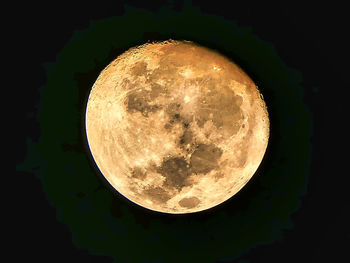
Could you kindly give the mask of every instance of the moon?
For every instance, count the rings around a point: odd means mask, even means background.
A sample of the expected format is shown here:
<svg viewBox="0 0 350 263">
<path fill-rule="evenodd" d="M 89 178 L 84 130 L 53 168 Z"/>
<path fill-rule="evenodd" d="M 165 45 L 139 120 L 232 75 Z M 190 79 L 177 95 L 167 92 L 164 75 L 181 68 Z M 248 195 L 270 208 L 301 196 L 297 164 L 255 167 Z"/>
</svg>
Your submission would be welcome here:
<svg viewBox="0 0 350 263">
<path fill-rule="evenodd" d="M 123 196 L 142 207 L 155 211 L 173 214 L 193 213 L 212 208 L 234 196 L 252 177 L 260 165 L 268 145 L 269 133 L 269 120 L 267 108 L 262 95 L 250 77 L 237 65 L 219 53 L 190 41 L 167 40 L 160 42 L 149 43 L 129 49 L 114 60 L 100 73 L 90 92 L 86 108 L 85 125 L 88 144 L 93 158 L 104 177 Z"/>
</svg>

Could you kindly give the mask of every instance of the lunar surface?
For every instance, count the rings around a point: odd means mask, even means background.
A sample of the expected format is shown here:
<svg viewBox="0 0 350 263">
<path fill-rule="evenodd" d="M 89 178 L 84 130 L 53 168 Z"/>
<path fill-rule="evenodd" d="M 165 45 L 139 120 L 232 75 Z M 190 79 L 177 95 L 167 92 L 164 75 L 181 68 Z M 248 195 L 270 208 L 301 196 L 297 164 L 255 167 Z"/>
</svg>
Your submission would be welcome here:
<svg viewBox="0 0 350 263">
<path fill-rule="evenodd" d="M 269 120 L 266 105 L 256 85 L 242 69 L 219 53 L 189 41 L 168 40 L 163 42 L 149 43 L 130 49 L 109 64 L 101 73 L 92 88 L 86 108 L 86 132 L 90 149 L 97 166 L 110 184 L 121 194 L 136 204 L 155 211 L 174 214 L 199 212 L 215 206 L 232 197 L 251 179 L 261 162 L 267 147 L 269 135 Z"/>
</svg>

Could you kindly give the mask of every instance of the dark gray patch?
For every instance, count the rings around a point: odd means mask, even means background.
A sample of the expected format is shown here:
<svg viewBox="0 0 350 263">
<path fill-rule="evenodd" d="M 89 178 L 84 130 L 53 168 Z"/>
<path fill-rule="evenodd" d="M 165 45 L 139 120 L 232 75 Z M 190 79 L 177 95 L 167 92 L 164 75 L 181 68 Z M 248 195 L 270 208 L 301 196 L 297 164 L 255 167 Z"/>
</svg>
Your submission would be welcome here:
<svg viewBox="0 0 350 263">
<path fill-rule="evenodd" d="M 180 141 L 179 142 L 181 146 L 186 146 L 186 145 L 191 143 L 192 141 L 193 135 L 191 131 L 191 130 L 186 129 L 188 130 L 185 130 L 183 134 L 180 138 Z"/>
<path fill-rule="evenodd" d="M 166 123 L 164 126 L 165 129 L 170 130 L 171 130 L 173 126 L 172 125 L 171 123 Z"/>
<path fill-rule="evenodd" d="M 179 103 L 171 103 L 167 106 L 166 111 L 170 118 L 175 120 L 178 121 L 180 120 L 180 116 L 181 104 Z"/>
<path fill-rule="evenodd" d="M 142 91 L 140 92 L 128 94 L 126 102 L 128 111 L 131 112 L 139 111 L 143 116 L 148 117 L 148 113 L 150 112 L 154 112 L 160 109 L 160 105 L 150 105 L 149 91 Z"/>
<path fill-rule="evenodd" d="M 147 174 L 146 176 L 146 172 L 144 172 L 140 167 L 136 167 L 132 169 L 131 172 L 131 176 L 134 178 L 141 179 L 141 180 L 146 178 Z"/>
<path fill-rule="evenodd" d="M 136 63 L 136 65 L 131 69 L 132 75 L 139 76 L 146 75 L 148 70 L 147 69 L 147 63 L 143 61 Z"/>
<path fill-rule="evenodd" d="M 237 133 L 240 128 L 240 122 L 243 117 L 240 107 L 242 103 L 242 97 L 237 95 L 228 87 L 223 86 L 218 89 L 216 93 L 211 92 L 203 96 L 199 101 L 205 101 L 205 103 L 201 102 L 198 109 L 197 114 L 197 123 L 199 127 L 203 127 L 205 122 L 211 120 L 217 128 L 222 128 L 226 131 L 231 135 Z M 209 116 L 212 114 L 212 117 Z"/>
<path fill-rule="evenodd" d="M 194 197 L 188 197 L 184 198 L 179 201 L 179 205 L 182 207 L 189 208 L 193 208 L 197 206 L 200 202 L 200 200 L 196 197 L 192 196 Z"/>
<path fill-rule="evenodd" d="M 188 165 L 186 161 L 183 157 L 174 157 L 163 161 L 162 165 L 158 168 L 158 172 L 162 174 L 166 179 L 165 178 L 164 186 L 175 188 L 179 190 L 181 190 L 184 186 L 188 185 L 187 180 L 190 174 L 190 169 L 189 171 Z"/>
<path fill-rule="evenodd" d="M 170 103 L 166 108 L 165 110 L 169 117 L 169 121 L 165 126 L 166 129 L 172 129 L 173 125 L 182 121 L 183 119 L 181 115 L 180 114 L 181 104 L 177 103 Z"/>
<path fill-rule="evenodd" d="M 195 173 L 207 173 L 214 169 L 218 168 L 218 164 L 217 162 L 218 160 L 221 156 L 223 152 L 221 149 L 212 144 L 199 144 L 191 156 L 190 167 L 192 172 Z"/>
<path fill-rule="evenodd" d="M 127 107 L 127 110 L 132 113 L 136 111 L 139 111 L 143 116 L 148 117 L 148 113 L 157 111 L 158 110 L 162 108 L 162 106 L 160 105 L 152 105 L 155 99 L 160 96 L 166 94 L 166 90 L 160 85 L 156 83 L 150 83 L 151 89 L 152 90 L 146 90 L 141 88 L 141 91 L 138 90 L 131 93 L 126 97 L 126 101 L 125 103 Z M 139 69 L 139 71 L 142 64 L 137 66 L 135 66 L 134 70 Z M 129 80 L 127 83 L 128 86 L 132 86 L 133 82 L 131 84 Z"/>
<path fill-rule="evenodd" d="M 150 99 L 152 100 L 165 93 L 165 91 L 162 86 L 156 83 L 151 83 Z"/>
<path fill-rule="evenodd" d="M 143 92 L 141 93 L 132 93 L 128 95 L 127 100 L 127 107 L 128 111 L 138 111 L 142 112 L 145 108 L 149 107 L 149 105 L 146 96 L 148 95 Z"/>
<path fill-rule="evenodd" d="M 172 196 L 164 189 L 160 187 L 154 187 L 146 189 L 143 192 L 143 194 L 147 197 L 153 202 L 159 204 L 163 204 L 167 202 L 168 200 L 172 198 Z"/>
</svg>

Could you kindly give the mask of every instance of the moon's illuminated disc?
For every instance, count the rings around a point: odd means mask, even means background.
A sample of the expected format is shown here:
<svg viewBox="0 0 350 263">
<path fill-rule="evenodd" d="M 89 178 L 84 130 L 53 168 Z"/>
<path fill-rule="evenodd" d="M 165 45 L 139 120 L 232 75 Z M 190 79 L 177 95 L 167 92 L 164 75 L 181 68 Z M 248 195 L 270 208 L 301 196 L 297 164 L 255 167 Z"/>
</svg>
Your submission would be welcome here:
<svg viewBox="0 0 350 263">
<path fill-rule="evenodd" d="M 102 71 L 92 88 L 86 110 L 86 130 L 89 146 L 94 159 L 103 175 L 117 191 L 135 203 L 149 209 L 167 213 L 189 213 L 208 209 L 221 203 L 233 196 L 247 183 L 256 171 L 263 158 L 267 146 L 269 134 L 269 120 L 266 106 L 255 84 L 237 65 L 218 53 L 188 41 L 170 41 L 150 43 L 128 50 L 113 61 Z"/>
</svg>

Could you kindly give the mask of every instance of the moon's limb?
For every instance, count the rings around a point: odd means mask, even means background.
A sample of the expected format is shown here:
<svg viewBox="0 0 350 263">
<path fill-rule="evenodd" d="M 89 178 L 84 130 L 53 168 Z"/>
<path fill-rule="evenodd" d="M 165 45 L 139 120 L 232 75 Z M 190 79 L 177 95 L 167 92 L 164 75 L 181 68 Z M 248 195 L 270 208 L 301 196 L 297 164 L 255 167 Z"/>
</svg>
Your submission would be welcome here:
<svg viewBox="0 0 350 263">
<path fill-rule="evenodd" d="M 251 79 L 235 64 L 219 54 L 190 42 L 168 41 L 159 43 L 147 44 L 130 50 L 121 55 L 103 70 L 94 85 L 89 97 L 86 113 L 86 131 L 91 152 L 102 173 L 115 189 L 132 201 L 146 208 L 167 213 L 186 213 L 204 210 L 219 204 L 236 194 L 251 178 L 261 162 L 267 146 L 269 134 L 269 121 L 266 106 L 259 91 Z"/>
</svg>

